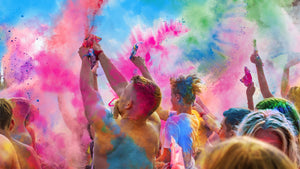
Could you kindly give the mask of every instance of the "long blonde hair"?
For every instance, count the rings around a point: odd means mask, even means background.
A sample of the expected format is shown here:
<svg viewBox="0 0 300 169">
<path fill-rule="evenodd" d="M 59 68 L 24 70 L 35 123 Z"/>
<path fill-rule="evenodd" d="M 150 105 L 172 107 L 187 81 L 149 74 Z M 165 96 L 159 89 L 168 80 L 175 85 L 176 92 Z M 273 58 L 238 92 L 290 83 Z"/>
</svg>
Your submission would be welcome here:
<svg viewBox="0 0 300 169">
<path fill-rule="evenodd" d="M 197 165 L 199 161 L 200 169 L 296 169 L 296 165 L 282 152 L 276 148 L 268 144 L 258 140 L 245 136 L 240 137 L 235 137 L 228 140 L 220 143 L 215 146 L 211 149 L 206 150 L 202 155 L 201 159 L 197 160 Z"/>
</svg>

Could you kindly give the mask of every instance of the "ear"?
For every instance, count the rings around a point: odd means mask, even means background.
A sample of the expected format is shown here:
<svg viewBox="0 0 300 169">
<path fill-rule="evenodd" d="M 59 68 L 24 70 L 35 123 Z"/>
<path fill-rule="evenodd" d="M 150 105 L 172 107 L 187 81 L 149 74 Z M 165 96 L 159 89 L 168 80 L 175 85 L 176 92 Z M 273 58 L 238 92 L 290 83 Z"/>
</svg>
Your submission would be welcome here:
<svg viewBox="0 0 300 169">
<path fill-rule="evenodd" d="M 235 131 L 231 130 L 229 134 L 231 137 L 237 136 L 236 135 Z"/>
<path fill-rule="evenodd" d="M 181 96 L 179 94 L 175 94 L 177 95 L 175 96 L 178 103 L 181 99 Z"/>
<path fill-rule="evenodd" d="M 10 124 L 9 127 L 9 131 L 12 131 L 14 129 L 15 123 L 14 119 L 12 119 Z"/>
<path fill-rule="evenodd" d="M 126 102 L 125 109 L 127 109 L 127 110 L 132 108 L 133 104 L 133 100 L 131 99 L 130 99 Z"/>
</svg>

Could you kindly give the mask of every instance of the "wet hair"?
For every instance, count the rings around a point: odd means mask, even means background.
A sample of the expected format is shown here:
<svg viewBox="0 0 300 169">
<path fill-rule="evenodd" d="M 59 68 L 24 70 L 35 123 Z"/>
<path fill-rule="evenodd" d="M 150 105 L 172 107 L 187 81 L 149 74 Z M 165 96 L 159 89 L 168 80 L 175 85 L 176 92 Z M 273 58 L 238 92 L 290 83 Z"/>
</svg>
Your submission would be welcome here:
<svg viewBox="0 0 300 169">
<path fill-rule="evenodd" d="M 278 111 L 274 109 L 275 110 L 259 110 L 259 111 L 248 114 L 241 123 L 239 127 L 237 135 L 242 136 L 244 135 L 251 136 L 255 137 L 257 131 L 261 129 L 265 130 L 266 129 L 270 129 L 276 133 L 281 139 L 282 145 L 283 150 L 293 162 L 297 162 L 298 158 L 297 147 L 294 135 L 293 136 L 294 130 L 294 128 L 290 122 Z"/>
<path fill-rule="evenodd" d="M 231 130 L 236 130 L 237 128 L 237 127 L 246 115 L 248 115 L 251 111 L 249 109 L 239 108 L 231 108 L 223 112 L 224 120 L 226 127 L 228 131 Z"/>
<path fill-rule="evenodd" d="M 245 136 L 241 137 L 234 137 L 230 139 L 220 143 L 209 149 L 206 149 L 197 161 L 197 165 L 199 163 L 202 169 L 297 169 L 297 166 L 282 152 L 273 146 L 256 139 Z"/>
<path fill-rule="evenodd" d="M 293 105 L 293 104 L 286 100 L 281 98 L 267 98 L 261 101 L 256 105 L 256 109 L 262 110 L 269 109 L 275 109 L 279 111 L 281 113 L 290 121 L 291 121 L 294 126 L 295 130 L 296 129 L 294 133 L 296 135 L 298 135 L 300 130 L 300 117 L 297 111 Z"/>
<path fill-rule="evenodd" d="M 4 130 L 5 129 L 10 126 L 10 125 L 12 118 L 12 105 L 9 100 L 2 98 L 0 98 L 0 128 Z"/>
<path fill-rule="evenodd" d="M 171 78 L 170 81 L 171 89 L 174 94 L 179 94 L 182 98 L 184 103 L 187 104 L 193 104 L 194 100 L 195 102 L 196 95 L 200 93 L 201 92 L 200 87 L 200 80 L 195 74 L 186 76 L 180 76 L 177 78 Z"/>
<path fill-rule="evenodd" d="M 161 100 L 162 97 L 160 89 L 154 82 L 141 76 L 134 76 L 131 80 L 132 83 L 136 93 L 136 99 L 139 100 L 139 106 L 146 116 L 147 117 L 149 116 L 159 107 Z"/>
</svg>

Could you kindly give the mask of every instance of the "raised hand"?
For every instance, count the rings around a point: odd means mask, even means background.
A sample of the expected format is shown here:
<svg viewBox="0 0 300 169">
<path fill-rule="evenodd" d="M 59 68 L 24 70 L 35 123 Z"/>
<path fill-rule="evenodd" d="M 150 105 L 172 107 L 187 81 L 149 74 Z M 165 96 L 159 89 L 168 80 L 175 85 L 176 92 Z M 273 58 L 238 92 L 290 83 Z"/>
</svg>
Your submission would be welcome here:
<svg viewBox="0 0 300 169">
<path fill-rule="evenodd" d="M 134 56 L 130 59 L 134 65 L 139 68 L 140 68 L 144 66 L 145 66 L 145 59 L 139 56 Z"/>
<path fill-rule="evenodd" d="M 83 59 L 83 56 L 88 55 L 88 52 L 89 48 L 84 47 L 80 47 L 78 51 L 78 53 L 81 59 Z"/>
<path fill-rule="evenodd" d="M 262 61 L 259 55 L 257 54 L 259 53 L 255 50 L 251 56 L 250 59 L 251 62 L 257 65 L 263 65 Z"/>
</svg>

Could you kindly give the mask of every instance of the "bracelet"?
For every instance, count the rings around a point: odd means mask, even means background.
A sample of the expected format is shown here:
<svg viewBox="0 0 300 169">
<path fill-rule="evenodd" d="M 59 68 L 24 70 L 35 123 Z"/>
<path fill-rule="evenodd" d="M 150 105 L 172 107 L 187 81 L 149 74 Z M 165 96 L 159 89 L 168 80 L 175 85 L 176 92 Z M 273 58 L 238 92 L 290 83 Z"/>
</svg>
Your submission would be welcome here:
<svg viewBox="0 0 300 169">
<path fill-rule="evenodd" d="M 83 56 L 82 59 L 83 61 L 84 57 L 88 57 L 89 60 L 89 55 L 87 54 Z"/>
</svg>

